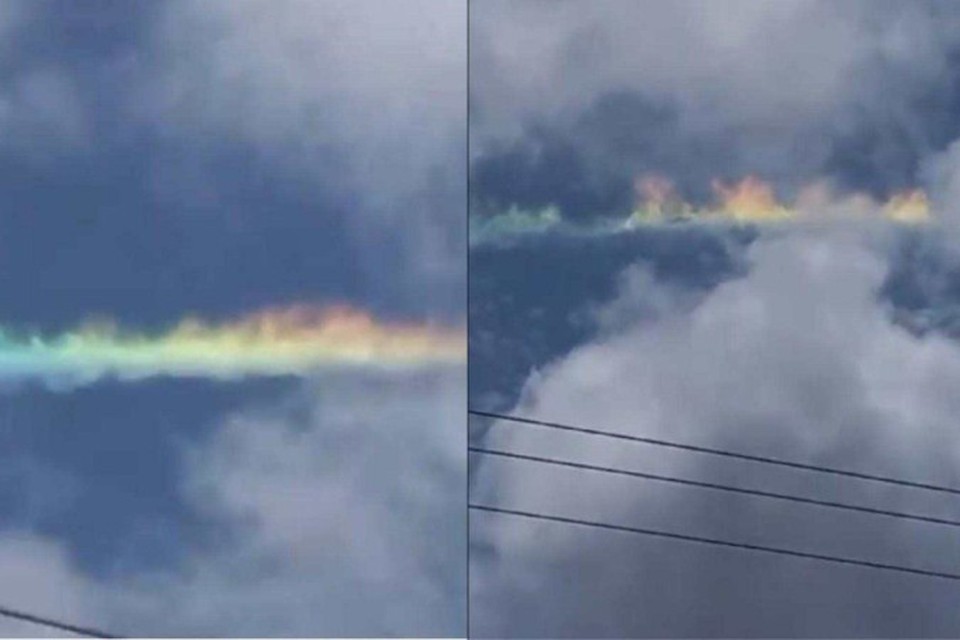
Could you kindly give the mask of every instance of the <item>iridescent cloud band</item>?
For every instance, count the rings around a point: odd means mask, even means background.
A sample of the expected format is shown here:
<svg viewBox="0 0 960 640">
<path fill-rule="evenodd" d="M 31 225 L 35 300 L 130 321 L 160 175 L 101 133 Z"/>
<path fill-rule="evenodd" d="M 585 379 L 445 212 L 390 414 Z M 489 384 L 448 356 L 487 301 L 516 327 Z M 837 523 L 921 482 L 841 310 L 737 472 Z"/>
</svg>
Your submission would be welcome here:
<svg viewBox="0 0 960 640">
<path fill-rule="evenodd" d="M 836 194 L 824 183 L 815 183 L 803 188 L 789 204 L 779 201 L 772 186 L 753 176 L 731 183 L 715 180 L 712 185 L 714 197 L 711 203 L 697 206 L 681 197 L 670 180 L 658 175 L 641 175 L 635 179 L 636 202 L 632 212 L 618 216 L 598 216 L 592 221 L 574 224 L 564 220 L 556 206 L 537 210 L 523 210 L 515 207 L 496 215 L 471 217 L 470 243 L 476 245 L 517 236 L 532 235 L 555 230 L 566 231 L 578 235 L 606 235 L 629 231 L 636 228 L 674 222 L 711 222 L 758 225 L 817 219 L 839 218 L 882 219 L 899 224 L 918 224 L 931 220 L 930 202 L 922 190 L 910 190 L 894 194 L 885 201 L 879 201 L 864 193 Z"/>
<path fill-rule="evenodd" d="M 344 307 L 321 309 L 308 306 L 295 306 L 278 309 L 269 309 L 226 323 L 212 324 L 188 317 L 169 330 L 151 335 L 124 330 L 107 321 L 90 322 L 60 335 L 20 334 L 0 328 L 0 380 L 10 382 L 34 379 L 54 385 L 77 386 L 109 375 L 125 381 L 159 376 L 198 377 L 221 379 L 234 379 L 249 376 L 305 375 L 318 370 L 337 368 L 409 368 L 427 365 L 464 362 L 467 355 L 463 330 L 414 324 L 380 323 L 365 313 Z"/>
</svg>

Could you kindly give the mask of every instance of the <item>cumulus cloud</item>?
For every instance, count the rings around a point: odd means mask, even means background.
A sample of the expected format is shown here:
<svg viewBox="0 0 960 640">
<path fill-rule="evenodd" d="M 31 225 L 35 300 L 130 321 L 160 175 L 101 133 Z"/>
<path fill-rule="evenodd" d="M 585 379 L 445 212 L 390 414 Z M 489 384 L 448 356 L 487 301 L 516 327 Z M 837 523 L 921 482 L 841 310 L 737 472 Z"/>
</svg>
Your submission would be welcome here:
<svg viewBox="0 0 960 640">
<path fill-rule="evenodd" d="M 273 415 L 243 415 L 230 420 L 212 440 L 191 455 L 187 487 L 200 511 L 241 523 L 238 546 L 222 554 L 193 559 L 192 578 L 169 593 L 182 608 L 182 628 L 231 629 L 230 608 L 261 609 L 242 625 L 253 634 L 340 635 L 455 635 L 462 633 L 465 613 L 465 512 L 462 489 L 464 481 L 463 374 L 454 367 L 415 374 L 324 378 L 303 391 L 303 396 Z M 202 603 L 192 598 L 198 589 L 207 595 Z"/>
<path fill-rule="evenodd" d="M 173 140 L 207 135 L 241 143 L 252 149 L 262 161 L 329 193 L 339 193 L 347 211 L 342 213 L 320 212 L 316 215 L 341 215 L 358 244 L 357 260 L 378 262 L 385 251 L 402 255 L 408 275 L 404 285 L 411 288 L 438 281 L 460 284 L 463 278 L 466 109 L 466 3 L 441 0 L 420 0 L 401 4 L 385 1 L 295 0 L 278 4 L 262 0 L 204 2 L 173 0 L 159 14 L 130 108 L 133 117 Z"/>
<path fill-rule="evenodd" d="M 211 544 L 191 548 L 180 565 L 155 571 L 123 570 L 93 577 L 75 564 L 65 543 L 27 531 L 7 531 L 0 535 L 0 563 L 11 578 L 0 598 L 4 605 L 65 620 L 134 635 L 454 636 L 463 634 L 466 596 L 464 475 L 463 374 L 453 366 L 403 374 L 356 373 L 326 376 L 309 384 L 279 406 L 253 407 L 229 417 L 205 442 L 183 445 L 183 494 L 196 516 L 217 531 Z M 19 635 L 31 629 L 19 625 L 0 627 L 0 632 Z"/>
<path fill-rule="evenodd" d="M 309 2 L 163 0 L 155 3 L 98 2 L 81 10 L 63 0 L 10 0 L 0 12 L 0 148 L 14 212 L 0 220 L 9 270 L 34 274 L 35 289 L 58 288 L 67 280 L 90 293 L 70 315 L 113 311 L 126 304 L 129 316 L 168 316 L 215 307 L 229 314 L 244 306 L 283 303 L 295 298 L 346 299 L 403 316 L 461 318 L 465 273 L 466 3 L 430 0 L 399 4 L 382 0 Z M 5 306 L 16 321 L 34 322 L 52 306 L 35 302 L 40 296 L 16 295 Z M 24 236 L 37 251 L 17 253 Z"/>
<path fill-rule="evenodd" d="M 960 350 L 956 337 L 956 241 L 958 102 L 956 7 L 946 2 L 676 2 L 516 2 L 493 0 L 472 8 L 472 213 L 500 226 L 576 228 L 579 253 L 559 251 L 559 232 L 522 245 L 545 263 L 553 250 L 577 270 L 605 271 L 608 290 L 614 268 L 603 256 L 633 247 L 638 258 L 658 255 L 638 241 L 653 231 L 619 230 L 586 240 L 582 233 L 628 217 L 637 205 L 637 177 L 663 176 L 692 207 L 713 202 L 716 178 L 728 186 L 752 174 L 766 182 L 761 200 L 796 203 L 812 223 L 759 228 L 744 242 L 727 242 L 730 271 L 704 265 L 652 270 L 636 265 L 622 273 L 617 296 L 597 309 L 596 283 L 578 288 L 594 332 L 565 341 L 527 380 L 512 410 L 521 415 L 959 486 L 956 388 L 960 380 Z M 477 513 L 472 520 L 472 632 L 492 636 L 955 636 L 960 625 L 950 586 L 941 582 Z M 952 571 L 957 541 L 948 529 L 476 456 L 472 464 L 474 501 L 615 523 Z M 679 453 L 660 451 L 495 422 L 475 429 L 476 440 L 490 446 L 653 472 L 957 518 L 956 504 L 931 495 Z M 891 201 L 912 208 L 928 201 L 933 227 L 893 230 L 861 219 L 895 194 L 918 188 Z M 520 286 L 497 290 L 495 267 L 475 278 L 503 299 L 522 293 Z M 484 247 L 486 265 L 512 256 L 512 247 Z M 542 341 L 536 327 L 573 324 L 566 317 L 530 328 L 524 343 Z M 736 236 L 733 231 L 696 224 L 696 233 Z M 682 286 L 685 269 L 710 286 Z"/>
<path fill-rule="evenodd" d="M 162 59 L 157 84 L 146 87 L 149 104 L 142 107 L 172 126 L 214 128 L 258 143 L 308 147 L 304 161 L 317 161 L 326 143 L 354 145 L 358 153 L 351 165 L 366 182 L 400 189 L 403 181 L 397 170 L 439 163 L 436 149 L 458 143 L 449 136 L 464 131 L 464 33 L 456 27 L 465 27 L 464 5 L 440 0 L 423 0 L 402 6 L 376 0 L 357 4 L 338 0 L 286 2 L 280 5 L 254 0 L 239 2 L 210 2 L 176 1 L 169 3 L 155 34 Z M 407 166 L 385 170 L 396 162 L 398 150 L 410 152 Z M 305 168 L 317 173 L 322 166 Z M 385 192 L 371 195 L 385 199 Z"/>
<path fill-rule="evenodd" d="M 0 132 L 9 133 L 0 144 L 16 209 L 2 218 L 6 271 L 33 277 L 10 279 L 4 298 L 5 324 L 55 334 L 79 316 L 106 311 L 124 324 L 156 327 L 192 311 L 219 320 L 262 305 L 348 301 L 386 319 L 462 323 L 464 267 L 466 3 L 453 1 L 167 1 L 156 3 L 94 3 L 77 11 L 70 2 L 4 2 L 0 15 Z M 155 508 L 178 522 L 170 530 L 201 529 L 217 538 L 213 548 L 172 541 L 181 564 L 157 570 L 156 546 L 138 552 L 136 567 L 90 566 L 88 538 L 50 526 L 0 534 L 14 557 L 38 575 L 44 594 L 1 601 L 30 611 L 133 634 L 459 635 L 464 627 L 465 585 L 463 373 L 436 361 L 416 370 L 374 372 L 370 366 L 324 374 L 281 407 L 254 407 L 219 424 L 211 440 L 187 448 L 180 467 L 188 475 L 176 498 Z M 28 504 L 21 519 L 32 525 L 74 496 L 36 487 L 49 503 Z M 142 502 L 164 501 L 170 474 L 150 469 Z M 34 153 L 67 149 L 80 152 L 37 173 L 28 161 Z M 9 476 L 28 483 L 28 471 L 10 468 Z M 208 425 L 190 425 L 182 433 L 205 433 Z M 101 447 L 98 431 L 83 444 Z"/>
<path fill-rule="evenodd" d="M 919 3 L 906 7 L 884 2 L 880 5 L 799 0 L 771 4 L 752 0 L 737 0 L 722 7 L 705 0 L 678 2 L 603 0 L 585 9 L 574 3 L 524 3 L 496 0 L 476 9 L 475 24 L 480 45 L 477 83 L 481 105 L 491 110 L 509 112 L 509 121 L 518 122 L 517 110 L 549 111 L 582 108 L 599 94 L 615 87 L 627 87 L 681 99 L 686 108 L 727 123 L 747 123 L 751 126 L 789 119 L 820 117 L 862 100 L 863 82 L 876 82 L 878 78 L 852 79 L 851 72 L 882 60 L 893 68 L 912 69 L 923 74 L 912 80 L 920 85 L 945 74 L 943 41 L 954 19 L 943 4 Z M 507 84 L 521 93 L 512 100 L 496 89 Z M 867 15 L 870 10 L 879 10 L 888 21 Z M 532 86 L 519 83 L 520 77 L 536 83 Z M 699 55 L 689 55 L 694 44 Z M 793 82 L 779 81 L 789 75 Z"/>
<path fill-rule="evenodd" d="M 960 382 L 960 346 L 936 331 L 919 336 L 898 324 L 880 294 L 889 272 L 885 254 L 859 230 L 831 228 L 760 237 L 748 250 L 749 272 L 716 287 L 695 304 L 665 288 L 650 296 L 651 281 L 633 273 L 602 317 L 617 319 L 608 329 L 528 379 L 515 413 L 606 429 L 960 486 L 955 418 L 959 408 L 954 390 Z M 960 626 L 949 585 L 934 581 L 689 545 L 480 514 L 473 517 L 473 631 L 481 635 L 594 636 L 953 635 Z M 548 513 L 947 570 L 958 550 L 951 530 L 681 488 L 482 458 L 476 461 L 473 500 Z M 929 495 L 666 451 L 656 451 L 503 424 L 491 425 L 483 444 L 639 470 L 957 517 L 957 506 Z M 633 308 L 634 322 L 623 321 Z"/>
<path fill-rule="evenodd" d="M 845 188 L 866 189 L 878 196 L 914 184 L 921 159 L 942 149 L 960 133 L 954 118 L 958 83 L 953 62 L 958 52 L 956 7 L 940 2 L 890 3 L 843 3 L 809 0 L 770 3 L 740 0 L 722 5 L 698 0 L 675 2 L 605 0 L 591 4 L 495 1 L 474 7 L 472 60 L 473 168 L 478 206 L 494 208 L 556 204 L 570 215 L 601 215 L 622 210 L 630 204 L 632 180 L 639 172 L 657 170 L 676 180 L 688 196 L 708 195 L 711 177 L 736 178 L 754 172 L 776 182 L 778 188 L 789 192 L 823 177 Z"/>
</svg>

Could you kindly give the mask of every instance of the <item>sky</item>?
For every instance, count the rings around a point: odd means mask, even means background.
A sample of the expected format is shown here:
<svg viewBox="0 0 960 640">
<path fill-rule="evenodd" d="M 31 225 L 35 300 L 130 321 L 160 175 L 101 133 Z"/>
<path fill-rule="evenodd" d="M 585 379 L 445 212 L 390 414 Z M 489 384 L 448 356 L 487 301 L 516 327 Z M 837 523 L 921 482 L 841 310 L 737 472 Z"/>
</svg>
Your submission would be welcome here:
<svg viewBox="0 0 960 640">
<path fill-rule="evenodd" d="M 7 607 L 126 635 L 458 636 L 465 628 L 465 464 L 466 80 L 465 3 L 446 0 L 289 0 L 7 1 L 0 5 L 0 433 L 4 485 L 0 497 L 0 603 Z M 2 635 L 49 635 L 49 630 L 3 620 Z"/>
<path fill-rule="evenodd" d="M 587 3 L 489 0 L 471 5 L 469 400 L 471 408 L 960 487 L 957 387 L 960 383 L 958 214 L 960 207 L 959 7 L 947 2 L 608 0 Z M 470 524 L 470 627 L 476 637 L 952 637 L 960 633 L 954 582 L 612 532 L 473 511 Z M 956 532 L 946 526 L 774 501 L 473 454 L 469 460 L 472 503 L 958 573 Z M 953 519 L 960 517 L 955 497 L 556 432 L 473 417 L 469 442 L 477 446 Z"/>
</svg>

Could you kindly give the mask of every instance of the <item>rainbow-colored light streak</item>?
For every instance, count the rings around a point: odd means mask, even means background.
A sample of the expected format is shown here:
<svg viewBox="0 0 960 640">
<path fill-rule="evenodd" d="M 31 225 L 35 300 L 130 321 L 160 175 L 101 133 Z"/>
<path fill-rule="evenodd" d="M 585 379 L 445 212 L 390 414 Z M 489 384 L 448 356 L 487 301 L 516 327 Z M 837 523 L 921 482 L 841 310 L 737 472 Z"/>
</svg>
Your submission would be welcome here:
<svg viewBox="0 0 960 640">
<path fill-rule="evenodd" d="M 575 225 L 564 220 L 557 208 L 549 207 L 539 211 L 526 211 L 515 208 L 491 217 L 471 217 L 470 242 L 475 245 L 507 238 L 536 234 L 548 231 L 568 232 L 575 235 L 607 235 L 625 232 L 641 227 L 681 222 L 692 223 L 724 223 L 738 225 L 773 225 L 813 219 L 880 219 L 899 224 L 922 224 L 932 220 L 929 200 L 922 190 L 910 190 L 894 194 L 882 203 L 863 193 L 837 195 L 823 184 L 812 184 L 799 191 L 795 199 L 788 204 L 778 200 L 771 185 L 751 175 L 729 184 L 719 180 L 712 181 L 713 201 L 705 205 L 694 205 L 681 197 L 670 180 L 659 175 L 643 175 L 634 180 L 637 197 L 632 213 L 616 218 L 599 216 L 594 223 Z"/>
<path fill-rule="evenodd" d="M 306 306 L 266 310 L 223 324 L 209 324 L 193 318 L 185 319 L 169 330 L 153 336 L 124 331 L 109 322 L 90 322 L 58 336 L 19 335 L 0 328 L 0 382 L 39 380 L 55 386 L 74 386 L 91 383 L 107 375 L 122 380 L 138 380 L 156 376 L 197 377 L 226 380 L 252 376 L 306 375 L 325 369 L 361 368 L 400 369 L 465 362 L 466 353 L 464 331 L 410 324 L 381 324 L 363 312 L 344 307 L 322 309 Z"/>
</svg>

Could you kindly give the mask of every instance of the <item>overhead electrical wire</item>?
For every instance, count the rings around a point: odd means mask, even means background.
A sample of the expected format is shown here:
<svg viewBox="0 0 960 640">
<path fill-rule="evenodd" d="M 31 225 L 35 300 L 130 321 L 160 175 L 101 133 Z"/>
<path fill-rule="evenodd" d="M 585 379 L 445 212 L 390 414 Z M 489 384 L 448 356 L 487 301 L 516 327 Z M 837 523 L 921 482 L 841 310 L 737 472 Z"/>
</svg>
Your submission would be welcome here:
<svg viewBox="0 0 960 640">
<path fill-rule="evenodd" d="M 744 550 L 861 567 L 937 578 L 960 582 L 960 574 L 944 572 L 846 557 L 828 555 L 786 548 L 745 543 L 675 532 L 614 524 L 535 512 L 471 503 L 467 507 L 472 510 L 538 520 L 640 535 L 679 540 L 707 545 L 720 546 Z"/>
<path fill-rule="evenodd" d="M 960 496 L 960 488 L 921 482 L 877 474 L 810 464 L 792 460 L 771 457 L 641 436 L 632 435 L 579 426 L 492 412 L 468 409 L 468 414 L 528 425 L 648 445 L 669 448 L 766 464 L 881 483 L 956 495 Z"/>
<path fill-rule="evenodd" d="M 576 469 L 695 487 L 818 506 L 923 522 L 960 528 L 960 520 L 949 519 L 838 502 L 735 486 L 694 480 L 591 464 L 554 458 L 470 446 L 468 450 L 474 453 Z"/>
<path fill-rule="evenodd" d="M 120 636 L 113 635 L 97 629 L 67 623 L 1 606 L 0 607 L 0 616 L 27 622 L 45 627 L 69 632 L 80 636 L 96 638 L 119 638 Z"/>
</svg>

